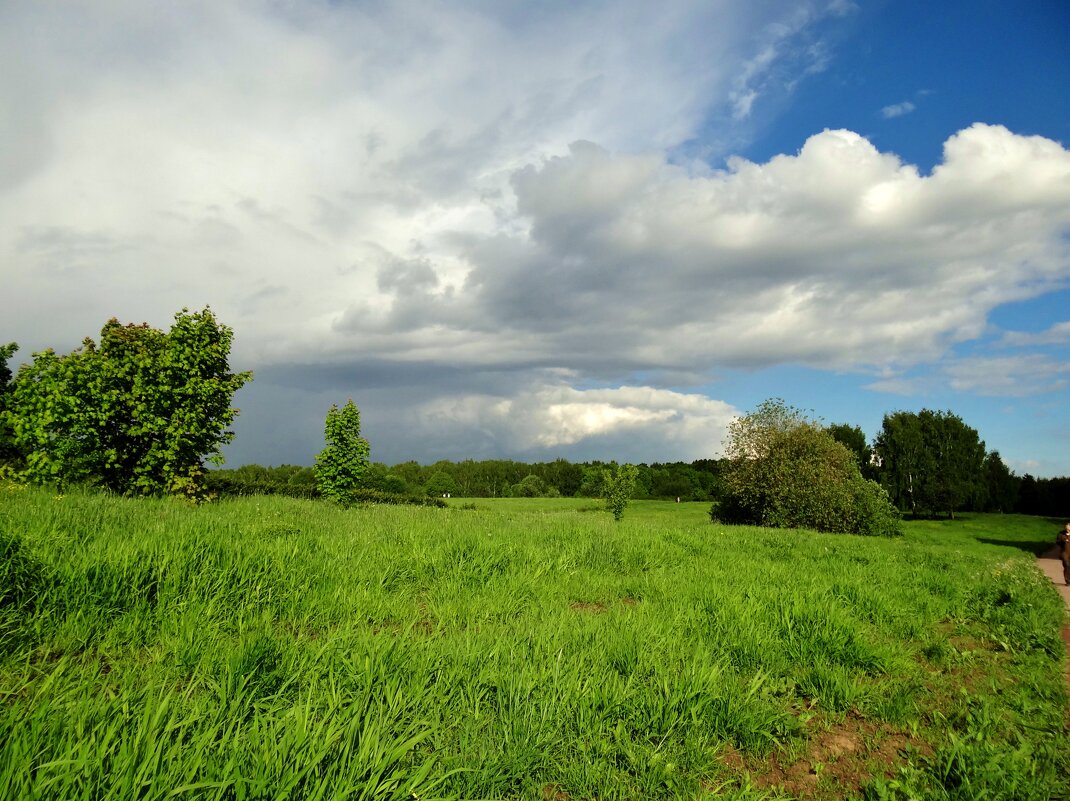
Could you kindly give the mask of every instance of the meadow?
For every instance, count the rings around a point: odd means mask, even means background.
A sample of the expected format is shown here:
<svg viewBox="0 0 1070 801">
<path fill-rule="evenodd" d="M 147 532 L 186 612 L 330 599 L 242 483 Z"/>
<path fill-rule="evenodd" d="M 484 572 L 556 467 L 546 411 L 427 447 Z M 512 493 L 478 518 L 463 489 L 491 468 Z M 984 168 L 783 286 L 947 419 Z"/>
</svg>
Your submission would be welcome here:
<svg viewBox="0 0 1070 801">
<path fill-rule="evenodd" d="M 325 503 L 266 496 L 199 505 L 0 486 L 0 799 L 526 799 L 533 801 L 596 799 L 1049 799 L 1070 797 L 1070 738 L 1060 629 L 1067 615 L 1056 592 L 1035 568 L 1034 553 L 1053 540 L 1056 526 L 1043 518 L 971 514 L 958 521 L 908 522 L 904 538 L 881 539 L 710 524 L 707 504 L 636 502 L 618 524 L 591 499 L 450 500 L 450 509 L 372 506 L 347 510 Z"/>
</svg>

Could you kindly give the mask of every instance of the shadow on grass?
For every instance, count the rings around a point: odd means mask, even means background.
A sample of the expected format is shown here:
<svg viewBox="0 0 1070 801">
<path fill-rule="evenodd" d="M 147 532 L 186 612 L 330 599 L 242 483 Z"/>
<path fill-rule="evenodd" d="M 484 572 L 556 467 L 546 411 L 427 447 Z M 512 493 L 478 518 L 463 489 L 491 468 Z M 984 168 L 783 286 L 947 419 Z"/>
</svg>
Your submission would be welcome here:
<svg viewBox="0 0 1070 801">
<path fill-rule="evenodd" d="M 1055 539 L 1060 529 L 1065 525 L 1065 521 L 1055 518 L 1040 518 L 1046 524 L 1050 524 L 1051 528 L 1050 538 L 1037 538 L 1036 533 L 1032 531 L 1032 536 L 1023 539 L 997 538 L 981 536 L 975 536 L 976 541 L 987 544 L 1014 548 L 1026 551 L 1038 557 L 1059 559 L 1060 555 Z"/>
<path fill-rule="evenodd" d="M 976 541 L 987 544 L 1015 548 L 1029 552 L 1038 557 L 1045 557 L 1058 558 L 1058 551 L 1053 541 L 1036 541 L 1006 540 L 983 537 L 977 537 Z"/>
</svg>

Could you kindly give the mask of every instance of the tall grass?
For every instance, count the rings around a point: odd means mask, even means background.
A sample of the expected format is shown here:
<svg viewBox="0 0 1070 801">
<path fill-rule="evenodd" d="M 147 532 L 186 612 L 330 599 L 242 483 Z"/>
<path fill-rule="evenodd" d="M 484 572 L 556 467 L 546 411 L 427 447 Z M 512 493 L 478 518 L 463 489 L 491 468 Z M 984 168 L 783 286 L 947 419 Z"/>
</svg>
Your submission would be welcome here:
<svg viewBox="0 0 1070 801">
<path fill-rule="evenodd" d="M 1068 770 L 1059 598 L 1035 571 L 1028 552 L 1014 547 L 1040 530 L 999 537 L 998 521 L 970 529 L 922 530 L 896 541 L 710 525 L 702 504 L 636 504 L 619 524 L 587 502 L 479 503 L 473 508 L 368 507 L 346 511 L 321 503 L 274 497 L 236 499 L 198 508 L 171 502 L 0 488 L 0 799 L 629 798 L 765 797 L 776 788 L 758 781 L 763 761 L 800 757 L 818 727 L 855 717 L 917 738 L 922 751 L 880 768 L 859 792 L 878 798 L 939 797 L 1050 798 Z M 742 753 L 755 782 L 725 758 Z"/>
</svg>

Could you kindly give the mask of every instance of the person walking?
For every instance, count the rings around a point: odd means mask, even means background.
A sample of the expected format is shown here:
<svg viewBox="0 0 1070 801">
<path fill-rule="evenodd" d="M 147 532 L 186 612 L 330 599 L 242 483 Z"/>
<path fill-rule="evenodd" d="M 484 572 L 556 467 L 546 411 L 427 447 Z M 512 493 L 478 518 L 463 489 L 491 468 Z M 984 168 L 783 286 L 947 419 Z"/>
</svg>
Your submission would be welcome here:
<svg viewBox="0 0 1070 801">
<path fill-rule="evenodd" d="M 1060 550 L 1060 555 L 1063 566 L 1063 570 L 1064 582 L 1070 586 L 1070 523 L 1067 523 L 1062 531 L 1060 531 L 1057 537 L 1056 542 Z"/>
</svg>

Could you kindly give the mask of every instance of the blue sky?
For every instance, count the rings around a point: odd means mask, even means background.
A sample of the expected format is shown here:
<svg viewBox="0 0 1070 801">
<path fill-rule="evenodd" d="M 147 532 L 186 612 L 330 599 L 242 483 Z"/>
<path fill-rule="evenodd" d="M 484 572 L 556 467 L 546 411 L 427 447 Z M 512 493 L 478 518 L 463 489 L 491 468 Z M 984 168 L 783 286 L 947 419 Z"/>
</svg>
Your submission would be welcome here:
<svg viewBox="0 0 1070 801">
<path fill-rule="evenodd" d="M 1065 3 L 788 1 L 768 2 L 390 3 L 239 0 L 228 4 L 41 3 L 0 5 L 0 269 L 6 290 L 0 340 L 21 342 L 20 359 L 45 346 L 68 352 L 111 317 L 165 327 L 178 308 L 210 306 L 237 333 L 231 363 L 257 375 L 235 400 L 242 410 L 227 463 L 309 463 L 322 446 L 322 421 L 329 405 L 355 399 L 376 460 L 462 458 L 685 460 L 718 455 L 728 421 L 771 396 L 875 435 L 886 412 L 928 407 L 955 411 L 1020 474 L 1070 475 L 1070 150 L 1070 13 Z"/>
<path fill-rule="evenodd" d="M 796 148 L 799 136 L 825 128 L 847 128 L 861 133 L 876 145 L 927 171 L 940 160 L 944 139 L 977 121 L 1003 125 L 1019 134 L 1039 134 L 1066 143 L 1070 138 L 1070 99 L 1062 88 L 1070 78 L 1070 6 L 1057 0 L 1032 0 L 1022 3 L 985 0 L 932 3 L 908 1 L 859 4 L 858 12 L 830 24 L 835 44 L 829 68 L 801 83 L 768 126 L 741 152 L 750 159 L 761 160 Z M 902 113 L 886 119 L 882 109 L 899 106 Z"/>
<path fill-rule="evenodd" d="M 1002 125 L 1020 134 L 1040 135 L 1067 144 L 1070 140 L 1070 6 L 1061 2 L 1012 3 L 984 0 L 977 2 L 895 2 L 864 4 L 847 20 L 834 20 L 830 34 L 836 43 L 829 67 L 800 84 L 740 154 L 757 162 L 791 150 L 800 137 L 824 127 L 857 130 L 882 150 L 890 151 L 928 173 L 941 159 L 944 139 L 978 121 Z M 745 376 L 722 386 L 721 396 L 746 409 L 770 395 L 786 394 L 800 408 L 813 409 L 828 421 L 848 421 L 863 428 L 871 438 L 879 430 L 884 412 L 896 409 L 952 409 L 979 430 L 991 447 L 1009 456 L 1020 473 L 1029 471 L 1065 475 L 1070 469 L 1067 450 L 1070 422 L 1064 390 L 1024 400 L 955 391 L 940 381 L 917 394 L 860 393 L 854 376 L 785 367 Z M 984 352 L 1002 330 L 1038 332 L 1070 319 L 1070 290 L 1055 290 L 1030 299 L 996 306 L 988 316 L 991 333 L 953 348 L 952 353 Z M 1046 348 L 1054 358 L 1065 364 L 1070 355 L 1065 338 L 1060 345 Z"/>
</svg>

